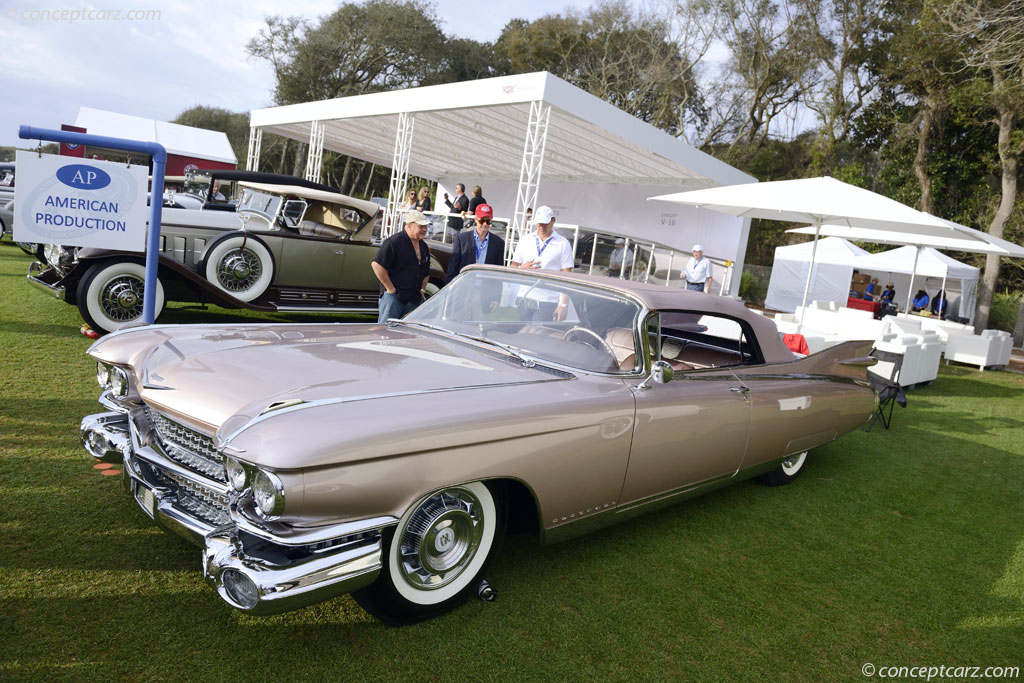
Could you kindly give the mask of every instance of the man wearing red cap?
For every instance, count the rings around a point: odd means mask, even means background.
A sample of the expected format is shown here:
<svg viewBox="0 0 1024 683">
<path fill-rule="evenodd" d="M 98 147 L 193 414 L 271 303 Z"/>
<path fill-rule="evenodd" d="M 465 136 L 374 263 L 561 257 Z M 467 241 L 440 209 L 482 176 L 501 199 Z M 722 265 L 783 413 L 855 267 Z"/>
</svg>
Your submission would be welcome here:
<svg viewBox="0 0 1024 683">
<path fill-rule="evenodd" d="M 475 212 L 475 230 L 463 232 L 457 235 L 453 243 L 453 251 L 447 268 L 447 281 L 451 281 L 464 267 L 476 263 L 496 265 L 503 265 L 503 260 L 505 244 L 501 237 L 489 233 L 493 217 L 493 208 L 487 204 L 479 204 Z"/>
</svg>

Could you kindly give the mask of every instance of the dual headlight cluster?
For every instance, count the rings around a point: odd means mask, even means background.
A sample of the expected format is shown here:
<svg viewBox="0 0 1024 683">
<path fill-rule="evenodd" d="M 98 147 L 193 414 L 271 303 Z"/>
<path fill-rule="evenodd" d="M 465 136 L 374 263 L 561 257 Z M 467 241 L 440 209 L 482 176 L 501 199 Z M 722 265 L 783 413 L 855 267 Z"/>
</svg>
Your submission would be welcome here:
<svg viewBox="0 0 1024 683">
<path fill-rule="evenodd" d="M 264 520 L 274 520 L 280 517 L 283 512 L 285 500 L 283 484 L 275 474 L 253 466 L 245 464 L 231 457 L 225 457 L 225 470 L 229 484 L 234 491 L 241 493 L 247 489 L 251 489 L 257 511 Z"/>
<path fill-rule="evenodd" d="M 124 369 L 120 367 L 101 362 L 97 362 L 97 381 L 100 387 L 105 390 L 110 390 L 112 395 L 116 398 L 121 399 L 126 398 L 130 389 L 130 384 L 128 372 Z"/>
</svg>

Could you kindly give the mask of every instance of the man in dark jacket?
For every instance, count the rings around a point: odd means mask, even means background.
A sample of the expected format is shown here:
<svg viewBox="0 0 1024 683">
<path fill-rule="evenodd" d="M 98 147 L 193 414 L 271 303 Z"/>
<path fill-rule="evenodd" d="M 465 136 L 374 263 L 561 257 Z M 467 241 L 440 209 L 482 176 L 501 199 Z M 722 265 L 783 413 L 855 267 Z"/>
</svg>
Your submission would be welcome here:
<svg viewBox="0 0 1024 683">
<path fill-rule="evenodd" d="M 481 204 L 476 208 L 475 217 L 476 226 L 474 230 L 461 233 L 454 240 L 452 253 L 447 270 L 447 280 L 451 281 L 464 267 L 476 263 L 482 263 L 494 265 L 503 265 L 505 244 L 501 237 L 489 233 L 493 216 L 493 210 L 491 206 L 486 204 Z"/>
<path fill-rule="evenodd" d="M 449 230 L 459 233 L 463 227 L 464 223 L 464 216 L 469 209 L 469 199 L 465 194 L 465 186 L 460 183 L 455 185 L 456 195 L 454 201 L 450 200 L 447 193 L 444 194 L 444 200 L 449 210 L 449 213 L 456 213 L 461 215 L 448 217 L 447 226 Z"/>
</svg>

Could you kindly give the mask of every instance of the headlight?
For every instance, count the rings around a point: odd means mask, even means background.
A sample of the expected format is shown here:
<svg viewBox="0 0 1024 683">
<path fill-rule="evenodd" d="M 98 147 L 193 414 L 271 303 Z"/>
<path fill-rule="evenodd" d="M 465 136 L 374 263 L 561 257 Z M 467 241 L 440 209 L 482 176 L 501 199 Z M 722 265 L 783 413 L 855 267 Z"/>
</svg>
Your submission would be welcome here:
<svg viewBox="0 0 1024 683">
<path fill-rule="evenodd" d="M 258 512 L 266 519 L 278 518 L 282 514 L 284 507 L 284 495 L 283 486 L 278 478 L 271 473 L 259 469 L 253 480 L 253 494 Z"/>
<path fill-rule="evenodd" d="M 62 248 L 60 245 L 54 244 L 48 244 L 44 246 L 43 253 L 44 258 L 49 265 L 54 266 L 59 265 Z"/>
<path fill-rule="evenodd" d="M 110 367 L 102 362 L 97 362 L 96 375 L 97 381 L 102 390 L 110 388 Z"/>
<path fill-rule="evenodd" d="M 126 398 L 129 388 L 129 381 L 127 372 L 123 368 L 113 367 L 110 373 L 110 386 L 112 394 L 117 398 Z"/>
<path fill-rule="evenodd" d="M 225 460 L 225 469 L 227 478 L 230 485 L 236 492 L 240 492 L 245 489 L 248 479 L 248 475 L 244 467 L 238 461 L 233 458 L 227 457 Z"/>
</svg>

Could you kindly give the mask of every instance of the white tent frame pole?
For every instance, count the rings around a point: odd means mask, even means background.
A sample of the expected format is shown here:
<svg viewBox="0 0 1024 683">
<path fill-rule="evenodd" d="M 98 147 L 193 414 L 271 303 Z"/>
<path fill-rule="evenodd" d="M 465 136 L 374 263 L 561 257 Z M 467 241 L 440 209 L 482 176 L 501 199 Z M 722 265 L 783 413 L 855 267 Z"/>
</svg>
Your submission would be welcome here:
<svg viewBox="0 0 1024 683">
<path fill-rule="evenodd" d="M 815 233 L 812 248 L 811 260 L 803 294 L 800 319 L 798 325 L 797 333 L 802 333 L 804 317 L 806 312 L 806 305 L 812 278 L 813 278 L 817 246 L 821 228 L 821 219 L 816 217 L 815 224 Z"/>
<path fill-rule="evenodd" d="M 408 170 L 411 152 L 415 119 L 415 114 L 400 112 L 398 117 L 391 177 L 389 183 L 388 199 L 383 217 L 382 238 L 386 238 L 397 232 L 400 226 L 395 225 L 400 204 L 404 199 L 408 182 Z"/>
<path fill-rule="evenodd" d="M 311 121 L 310 134 L 304 177 L 307 180 L 319 183 L 321 179 L 322 160 L 325 125 L 318 121 Z"/>
<path fill-rule="evenodd" d="M 943 300 L 937 305 L 937 311 L 936 316 L 940 319 L 944 317 L 944 302 L 946 299 L 945 288 L 948 275 L 948 265 L 945 269 L 939 294 L 937 296 Z M 962 293 L 963 287 L 961 283 L 960 288 Z"/>
<path fill-rule="evenodd" d="M 551 106 L 540 100 L 531 102 L 529 122 L 527 126 L 515 207 L 512 223 L 507 233 L 505 244 L 507 264 L 518 242 L 529 227 L 526 223 L 526 209 L 536 208 L 551 110 Z"/>
<path fill-rule="evenodd" d="M 916 268 L 918 264 L 919 257 L 923 247 L 918 244 L 915 254 L 914 264 L 912 268 L 911 280 L 908 288 L 907 301 L 905 309 L 905 314 L 909 315 L 911 312 L 912 293 L 916 274 Z"/>
<path fill-rule="evenodd" d="M 262 129 L 257 127 L 251 127 L 248 145 L 246 169 L 250 171 L 258 171 L 262 140 Z"/>
</svg>

